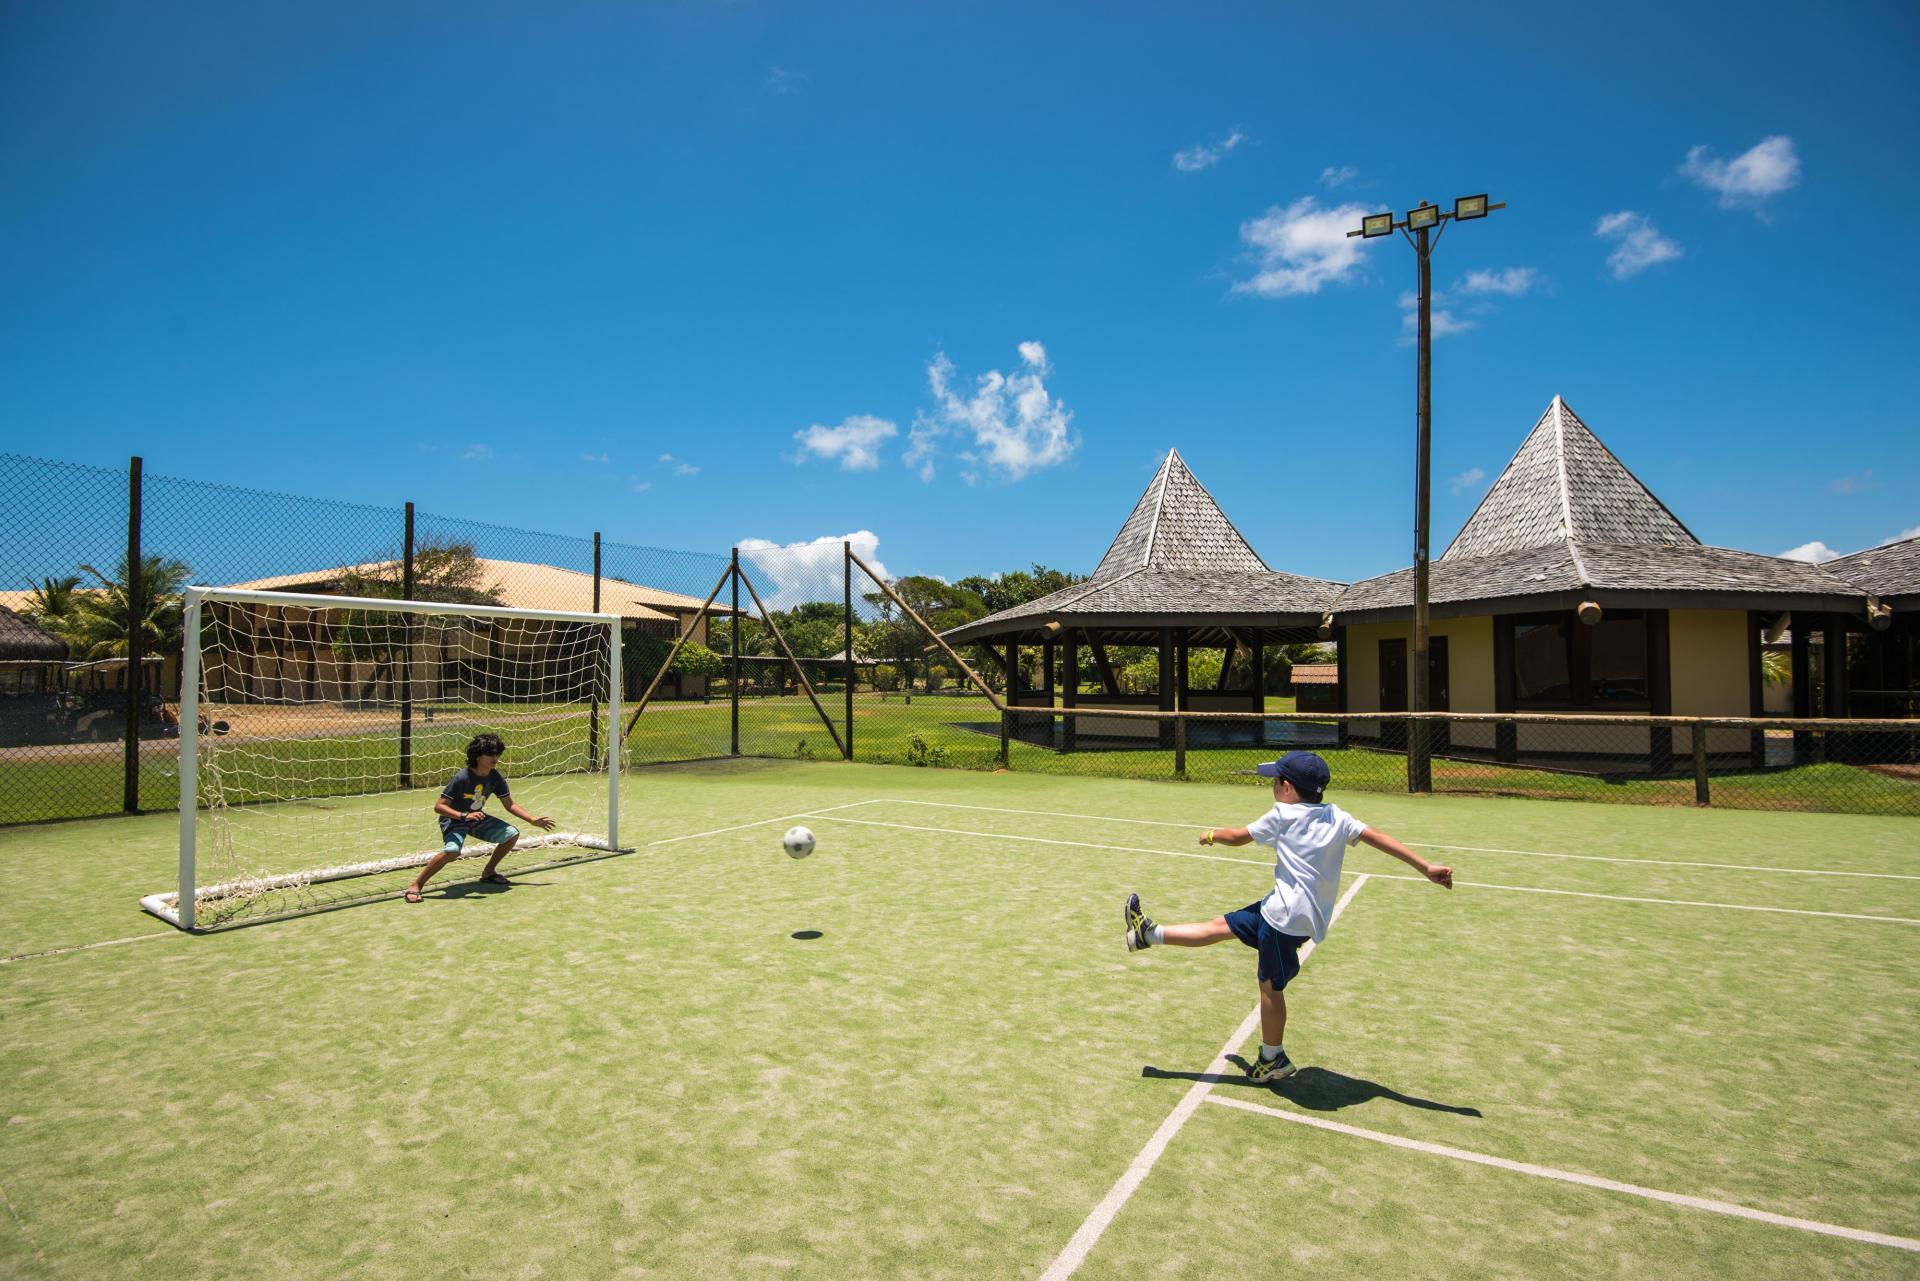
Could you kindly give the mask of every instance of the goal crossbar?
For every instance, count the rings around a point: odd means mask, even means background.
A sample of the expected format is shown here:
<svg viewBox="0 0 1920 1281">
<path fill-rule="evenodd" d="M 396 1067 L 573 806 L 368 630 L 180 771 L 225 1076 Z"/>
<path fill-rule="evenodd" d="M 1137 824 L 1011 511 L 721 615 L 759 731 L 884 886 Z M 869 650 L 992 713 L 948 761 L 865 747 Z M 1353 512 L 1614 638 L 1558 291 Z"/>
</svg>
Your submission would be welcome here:
<svg viewBox="0 0 1920 1281">
<path fill-rule="evenodd" d="M 179 888 L 142 897 L 141 908 L 185 931 L 196 930 L 196 906 L 204 901 L 290 889 L 423 866 L 441 851 L 427 850 L 303 871 L 229 879 L 213 885 L 197 886 L 201 694 L 205 670 L 202 651 L 202 623 L 207 604 L 253 605 L 334 613 L 365 611 L 515 622 L 549 622 L 606 628 L 605 672 L 598 674 L 606 703 L 588 714 L 605 717 L 606 835 L 577 832 L 532 833 L 515 841 L 515 851 L 568 846 L 609 852 L 620 851 L 618 825 L 621 758 L 622 622 L 620 615 L 598 612 L 527 609 L 505 606 L 286 592 L 193 585 L 184 589 L 179 756 Z M 494 845 L 470 840 L 458 857 L 483 857 L 493 853 Z"/>
</svg>

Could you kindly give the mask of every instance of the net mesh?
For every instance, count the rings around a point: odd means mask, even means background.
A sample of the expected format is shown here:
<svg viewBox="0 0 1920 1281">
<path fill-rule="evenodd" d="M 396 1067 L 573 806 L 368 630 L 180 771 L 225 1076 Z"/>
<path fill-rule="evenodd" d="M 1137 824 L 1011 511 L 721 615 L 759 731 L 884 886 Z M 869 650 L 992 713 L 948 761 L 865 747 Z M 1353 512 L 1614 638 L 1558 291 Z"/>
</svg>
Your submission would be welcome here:
<svg viewBox="0 0 1920 1281">
<path fill-rule="evenodd" d="M 499 765 L 519 806 L 556 824 L 544 832 L 503 813 L 497 797 L 488 812 L 524 829 L 511 854 L 513 867 L 609 850 L 606 767 L 610 624 L 606 621 L 420 611 L 404 604 L 339 608 L 309 596 L 286 603 L 208 599 L 202 603 L 197 765 L 196 924 L 205 927 L 302 910 L 399 888 L 443 846 L 433 802 L 446 782 L 467 764 L 466 747 L 477 733 L 498 734 L 508 745 Z M 471 879 L 493 846 L 468 838 L 459 861 L 439 875 L 442 885 Z"/>
</svg>

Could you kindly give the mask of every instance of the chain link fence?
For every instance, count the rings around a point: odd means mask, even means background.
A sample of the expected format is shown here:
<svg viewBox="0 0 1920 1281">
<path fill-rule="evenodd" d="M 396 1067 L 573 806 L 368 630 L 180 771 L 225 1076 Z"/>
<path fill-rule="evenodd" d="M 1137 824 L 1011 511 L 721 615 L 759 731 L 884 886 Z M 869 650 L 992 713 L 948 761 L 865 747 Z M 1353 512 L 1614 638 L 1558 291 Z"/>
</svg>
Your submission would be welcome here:
<svg viewBox="0 0 1920 1281">
<path fill-rule="evenodd" d="M 1042 646 L 948 648 L 938 631 L 954 625 L 936 579 L 890 578 L 837 540 L 786 548 L 746 544 L 731 557 L 552 534 L 425 512 L 328 501 L 143 473 L 0 455 L 16 514 L 0 537 L 0 824 L 169 808 L 177 803 L 182 587 L 192 583 L 613 613 L 623 618 L 624 763 L 631 767 L 739 756 L 1146 779 L 1257 783 L 1255 764 L 1296 747 L 1322 753 L 1340 790 L 1407 791 L 1410 736 L 1427 734 L 1435 793 L 1880 814 L 1920 814 L 1920 719 L 1866 721 L 1308 712 L 1288 688 L 1260 695 L 1265 712 L 1167 712 L 1146 655 L 1101 654 L 1138 675 L 1119 685 L 1052 661 Z M 596 724 L 587 753 L 605 760 Z"/>
</svg>

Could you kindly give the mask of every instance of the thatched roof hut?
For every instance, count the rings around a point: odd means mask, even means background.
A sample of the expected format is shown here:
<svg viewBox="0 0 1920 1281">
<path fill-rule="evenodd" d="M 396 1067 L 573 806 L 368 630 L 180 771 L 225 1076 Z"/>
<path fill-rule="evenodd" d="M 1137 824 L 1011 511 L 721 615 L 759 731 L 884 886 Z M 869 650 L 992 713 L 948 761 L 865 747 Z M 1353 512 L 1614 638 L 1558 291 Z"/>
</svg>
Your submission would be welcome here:
<svg viewBox="0 0 1920 1281">
<path fill-rule="evenodd" d="M 69 656 L 70 648 L 66 640 L 33 620 L 23 617 L 0 605 L 0 661 L 63 663 Z"/>
</svg>

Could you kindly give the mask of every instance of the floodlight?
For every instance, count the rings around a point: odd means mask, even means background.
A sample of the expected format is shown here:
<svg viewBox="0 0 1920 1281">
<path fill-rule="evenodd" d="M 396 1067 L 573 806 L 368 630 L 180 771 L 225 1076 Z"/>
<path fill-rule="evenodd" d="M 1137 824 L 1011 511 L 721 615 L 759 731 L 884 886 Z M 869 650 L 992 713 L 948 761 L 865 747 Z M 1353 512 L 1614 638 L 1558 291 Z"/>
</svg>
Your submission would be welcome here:
<svg viewBox="0 0 1920 1281">
<path fill-rule="evenodd" d="M 1363 216 L 1361 235 L 1366 238 L 1374 238 L 1390 235 L 1393 230 L 1394 216 L 1391 212 Z"/>
<path fill-rule="evenodd" d="M 1406 224 L 1409 230 L 1425 229 L 1438 225 L 1442 213 L 1436 205 L 1424 204 L 1409 212 L 1406 219 Z"/>
<path fill-rule="evenodd" d="M 1477 195 L 1457 198 L 1452 216 L 1457 220 L 1466 220 L 1484 217 L 1488 214 L 1488 195 L 1484 193 Z"/>
</svg>

